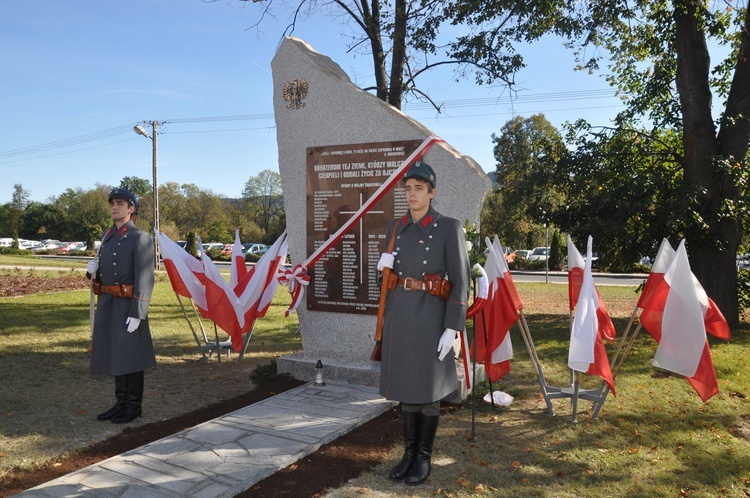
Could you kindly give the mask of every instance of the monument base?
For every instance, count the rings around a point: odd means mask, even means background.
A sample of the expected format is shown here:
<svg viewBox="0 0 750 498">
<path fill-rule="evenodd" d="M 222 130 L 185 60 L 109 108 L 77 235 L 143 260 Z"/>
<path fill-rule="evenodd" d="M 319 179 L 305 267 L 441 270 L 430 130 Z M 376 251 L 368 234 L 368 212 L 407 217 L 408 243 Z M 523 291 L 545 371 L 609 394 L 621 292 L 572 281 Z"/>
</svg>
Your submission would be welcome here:
<svg viewBox="0 0 750 498">
<path fill-rule="evenodd" d="M 324 380 L 336 381 L 365 386 L 379 386 L 380 367 L 378 363 L 364 364 L 350 364 L 336 363 L 329 360 L 323 360 L 323 374 Z M 305 381 L 315 381 L 315 369 L 318 359 L 306 358 L 303 352 L 299 352 L 277 358 L 277 374 L 287 374 L 298 380 Z M 443 400 L 452 403 L 459 403 L 466 399 L 470 393 L 466 388 L 463 364 L 457 361 L 457 369 L 458 383 L 456 391 L 448 396 Z M 476 364 L 475 380 L 480 383 L 487 378 L 483 364 Z"/>
</svg>

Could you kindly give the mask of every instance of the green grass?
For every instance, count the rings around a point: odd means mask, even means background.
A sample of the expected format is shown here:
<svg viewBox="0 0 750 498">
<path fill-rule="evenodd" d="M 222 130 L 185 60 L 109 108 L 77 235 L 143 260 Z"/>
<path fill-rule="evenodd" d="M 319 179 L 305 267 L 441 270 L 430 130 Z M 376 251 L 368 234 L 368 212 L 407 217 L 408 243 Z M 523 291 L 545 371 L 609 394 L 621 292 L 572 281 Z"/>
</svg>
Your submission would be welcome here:
<svg viewBox="0 0 750 498">
<path fill-rule="evenodd" d="M 82 260 L 63 258 L 45 258 L 38 255 L 30 254 L 28 255 L 0 255 L 0 265 L 12 267 L 34 267 L 38 268 L 43 267 L 70 268 L 85 268 L 88 260 Z"/>
<path fill-rule="evenodd" d="M 480 400 L 489 390 L 488 383 L 479 384 L 473 430 L 471 397 L 442 419 L 437 436 L 432 478 L 416 490 L 386 480 L 388 470 L 401 458 L 402 448 L 395 448 L 384 463 L 335 492 L 334 497 L 354 497 L 371 492 L 394 496 L 493 496 L 586 497 L 745 497 L 750 496 L 750 382 L 747 353 L 750 336 L 747 325 L 733 332 L 731 341 L 709 340 L 721 391 L 704 405 L 684 378 L 659 372 L 649 365 L 657 344 L 645 331 L 639 334 L 616 382 L 617 396 L 609 395 L 596 421 L 590 418 L 591 402 L 579 400 L 577 424 L 571 424 L 572 407 L 569 399 L 553 400 L 555 417 L 549 416 L 529 357 L 516 325 L 511 331 L 515 354 L 511 372 L 492 388 L 510 393 L 516 399 L 509 408 L 494 408 Z M 528 322 L 548 385 L 563 387 L 568 384 L 567 358 L 569 337 L 567 306 L 567 285 L 517 284 L 526 307 Z M 633 287 L 599 287 L 600 292 L 613 317 L 619 335 L 623 332 L 636 301 Z M 581 375 L 582 387 L 595 388 L 601 383 L 597 377 Z M 611 357 L 615 347 L 607 345 Z"/>
<path fill-rule="evenodd" d="M 434 457 L 435 469 L 429 482 L 413 490 L 387 480 L 387 471 L 400 457 L 401 449 L 396 446 L 383 464 L 335 491 L 334 496 L 361 496 L 369 490 L 384 496 L 475 496 L 610 497 L 631 496 L 750 497 L 750 371 L 747 357 L 750 329 L 746 324 L 733 331 L 731 341 L 709 340 L 721 392 L 704 404 L 683 378 L 659 372 L 649 365 L 657 345 L 645 331 L 639 335 L 616 381 L 617 395 L 608 398 L 597 420 L 590 420 L 590 402 L 579 401 L 578 424 L 571 424 L 571 400 L 554 400 L 555 417 L 549 417 L 517 326 L 511 330 L 515 353 L 511 372 L 494 387 L 516 397 L 511 407 L 497 410 L 478 400 L 473 428 L 470 398 L 441 419 Z M 4 372 L 0 412 L 0 475 L 16 464 L 26 468 L 114 434 L 123 428 L 93 421 L 93 414 L 111 404 L 111 380 L 88 376 L 88 290 L 14 298 L 0 298 L 0 356 Z M 164 274 L 158 276 L 150 313 L 158 366 L 147 374 L 144 418 L 132 424 L 141 424 L 167 418 L 252 389 L 249 378 L 254 369 L 301 348 L 296 319 L 282 316 L 290 300 L 286 289 L 280 288 L 267 317 L 258 321 L 246 359 L 239 365 L 226 359 L 220 367 L 214 358 L 204 364 Z M 518 284 L 532 336 L 549 385 L 564 386 L 570 377 L 566 368 L 569 336 L 566 285 Z M 623 331 L 637 299 L 634 287 L 599 287 L 600 292 L 612 315 L 619 335 Z M 583 387 L 598 387 L 599 379 L 583 375 Z M 490 388 L 486 383 L 478 387 L 478 399 Z M 467 441 L 475 433 L 478 442 Z"/>
</svg>

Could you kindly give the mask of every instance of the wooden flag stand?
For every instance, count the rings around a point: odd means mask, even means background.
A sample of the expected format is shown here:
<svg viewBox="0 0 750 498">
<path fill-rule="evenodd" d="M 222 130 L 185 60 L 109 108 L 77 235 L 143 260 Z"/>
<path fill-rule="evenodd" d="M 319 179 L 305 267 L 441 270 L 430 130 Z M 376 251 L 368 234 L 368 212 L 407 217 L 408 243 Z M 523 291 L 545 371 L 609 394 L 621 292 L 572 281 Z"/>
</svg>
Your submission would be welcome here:
<svg viewBox="0 0 750 498">
<path fill-rule="evenodd" d="M 611 364 L 613 381 L 615 380 L 632 346 L 642 327 L 640 320 L 635 330 L 629 338 L 628 337 L 638 311 L 637 305 L 632 313 L 628 324 L 620 340 L 617 348 L 614 354 Z M 609 387 L 603 380 L 600 388 L 602 391 L 602 399 L 592 407 L 592 419 L 596 418 L 609 392 Z M 620 355 L 622 348 L 627 340 L 627 345 L 621 356 Z"/>
<path fill-rule="evenodd" d="M 199 338 L 192 320 L 179 294 L 175 292 L 178 301 L 182 310 L 184 316 L 192 333 L 200 353 L 204 362 L 208 362 L 212 354 L 216 353 L 218 363 L 221 364 L 222 360 L 222 355 L 224 352 L 229 359 L 233 350 L 231 340 L 220 341 L 218 337 L 218 328 L 214 322 L 214 340 L 209 340 L 202 320 L 200 314 L 191 298 L 187 298 L 191 306 L 192 314 L 200 329 L 203 340 Z M 243 348 L 238 357 L 237 364 L 241 363 L 247 349 L 254 329 L 255 320 L 250 329 L 245 335 Z M 205 353 L 208 352 L 208 357 Z"/>
</svg>

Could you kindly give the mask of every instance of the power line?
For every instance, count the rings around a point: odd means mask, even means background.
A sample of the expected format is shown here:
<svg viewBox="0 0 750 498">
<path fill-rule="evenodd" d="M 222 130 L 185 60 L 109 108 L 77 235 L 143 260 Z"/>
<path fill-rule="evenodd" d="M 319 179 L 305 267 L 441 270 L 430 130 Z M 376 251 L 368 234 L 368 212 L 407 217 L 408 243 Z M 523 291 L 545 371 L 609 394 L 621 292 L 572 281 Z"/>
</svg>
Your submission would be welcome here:
<svg viewBox="0 0 750 498">
<path fill-rule="evenodd" d="M 520 94 L 480 98 L 445 100 L 436 100 L 443 110 L 476 107 L 496 107 L 502 105 L 510 105 L 534 103 L 550 103 L 566 101 L 600 99 L 617 97 L 612 89 L 601 89 L 533 94 Z M 23 156 L 34 155 L 57 149 L 63 149 L 120 135 L 133 133 L 133 128 L 139 122 L 122 125 L 108 129 L 75 137 L 22 148 L 0 151 L 0 159 L 13 159 Z M 274 118 L 273 113 L 261 113 L 224 116 L 215 116 L 158 120 L 163 123 L 180 124 L 237 121 L 268 120 Z M 435 109 L 431 103 L 423 102 L 414 102 L 403 105 L 405 109 L 414 110 Z M 46 157 L 115 144 L 125 140 L 42 156 Z M 447 120 L 458 116 L 442 115 Z M 18 162 L 22 160 L 16 159 L 0 163 Z M 174 133 L 190 133 L 188 132 L 171 132 L 165 131 L 161 134 Z"/>
</svg>

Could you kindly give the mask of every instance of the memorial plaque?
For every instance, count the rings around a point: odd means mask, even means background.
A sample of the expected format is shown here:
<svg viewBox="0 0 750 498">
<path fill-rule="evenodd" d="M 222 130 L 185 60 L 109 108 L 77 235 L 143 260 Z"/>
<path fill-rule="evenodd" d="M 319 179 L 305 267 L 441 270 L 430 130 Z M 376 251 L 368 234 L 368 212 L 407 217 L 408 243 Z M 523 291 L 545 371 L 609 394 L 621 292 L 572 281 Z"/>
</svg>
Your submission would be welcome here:
<svg viewBox="0 0 750 498">
<path fill-rule="evenodd" d="M 375 192 L 402 163 L 421 144 L 421 140 L 410 140 L 307 148 L 307 251 L 308 257 L 343 225 Z M 309 271 L 311 281 L 307 291 L 307 306 L 308 310 L 377 315 L 380 290 L 377 280 L 376 264 L 384 248 L 385 229 L 389 220 L 403 215 L 408 211 L 403 185 L 400 183 L 388 193 L 323 255 Z"/>
</svg>

